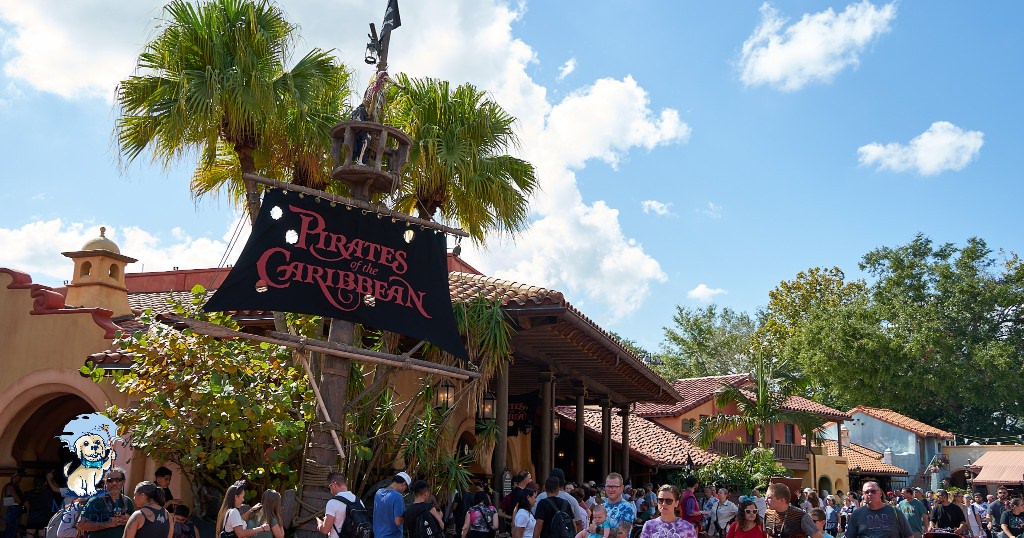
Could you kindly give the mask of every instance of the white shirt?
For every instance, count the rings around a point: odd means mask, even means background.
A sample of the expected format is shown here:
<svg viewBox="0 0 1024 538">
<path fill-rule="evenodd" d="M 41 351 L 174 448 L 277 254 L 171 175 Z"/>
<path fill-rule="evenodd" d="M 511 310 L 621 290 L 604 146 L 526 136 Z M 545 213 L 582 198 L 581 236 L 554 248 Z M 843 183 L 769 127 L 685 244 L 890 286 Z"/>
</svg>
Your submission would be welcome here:
<svg viewBox="0 0 1024 538">
<path fill-rule="evenodd" d="M 327 502 L 325 510 L 325 515 L 334 516 L 333 527 L 329 533 L 327 538 L 340 538 L 335 530 L 340 530 L 344 523 L 347 511 L 346 504 L 335 498 L 333 498 Z M 348 491 L 338 493 L 339 495 L 349 501 L 357 501 L 356 495 Z"/>
<path fill-rule="evenodd" d="M 536 523 L 536 517 L 526 509 L 520 508 L 516 513 L 514 517 L 514 526 L 516 527 L 525 528 L 523 538 L 533 538 L 533 535 Z"/>
<path fill-rule="evenodd" d="M 721 501 L 716 505 L 714 515 L 724 536 L 725 531 L 727 530 L 728 524 L 736 515 L 738 511 L 737 505 L 729 500 L 723 502 Z"/>
<path fill-rule="evenodd" d="M 245 527 L 245 523 L 241 516 L 237 508 L 230 508 L 225 517 L 223 532 L 224 531 L 229 532 L 240 526 L 244 528 Z"/>
</svg>

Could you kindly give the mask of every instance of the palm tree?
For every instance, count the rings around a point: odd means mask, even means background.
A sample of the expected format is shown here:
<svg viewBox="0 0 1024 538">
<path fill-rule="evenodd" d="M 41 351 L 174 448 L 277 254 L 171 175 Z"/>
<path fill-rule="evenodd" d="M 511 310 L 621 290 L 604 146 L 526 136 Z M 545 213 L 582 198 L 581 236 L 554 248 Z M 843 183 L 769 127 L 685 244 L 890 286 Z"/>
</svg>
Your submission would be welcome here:
<svg viewBox="0 0 1024 538">
<path fill-rule="evenodd" d="M 801 388 L 801 381 L 798 375 L 788 368 L 785 361 L 772 361 L 757 353 L 751 375 L 753 386 L 724 385 L 715 393 L 715 403 L 720 409 L 734 404 L 737 410 L 737 414 L 720 414 L 702 420 L 692 433 L 692 438 L 699 446 L 708 449 L 716 438 L 731 431 L 742 430 L 755 437 L 760 447 L 768 447 L 768 427 L 778 424 L 787 423 L 796 425 L 802 433 L 820 441 L 821 434 L 815 430 L 823 423 L 821 418 L 809 412 L 794 410 L 785 404 Z"/>
<path fill-rule="evenodd" d="M 487 231 L 513 233 L 522 230 L 528 223 L 528 202 L 537 185 L 534 168 L 529 162 L 506 154 L 519 143 L 514 132 L 515 118 L 481 91 L 467 83 L 452 89 L 448 82 L 429 78 L 412 79 L 400 74 L 396 78 L 400 87 L 387 110 L 387 120 L 407 133 L 413 140 L 404 183 L 392 202 L 397 209 L 410 214 L 415 210 L 419 217 L 453 222 L 468 232 L 475 242 L 484 244 Z"/>
<path fill-rule="evenodd" d="M 149 147 L 153 160 L 168 165 L 192 151 L 199 151 L 200 161 L 192 184 L 200 194 L 212 188 L 209 181 L 241 180 L 241 173 L 281 167 L 285 161 L 316 176 L 317 160 L 309 156 L 325 155 L 329 136 L 316 137 L 327 132 L 341 114 L 338 96 L 347 94 L 347 73 L 328 53 L 315 49 L 303 57 L 289 72 L 284 69 L 296 27 L 286 19 L 282 10 L 269 0 L 217 0 L 197 5 L 181 0 L 175 0 L 164 7 L 166 18 L 157 36 L 145 46 L 137 61 L 137 73 L 121 83 L 116 94 L 120 113 L 114 129 L 121 158 L 129 164 Z M 257 185 L 245 181 L 246 206 L 253 221 L 259 208 Z"/>
</svg>

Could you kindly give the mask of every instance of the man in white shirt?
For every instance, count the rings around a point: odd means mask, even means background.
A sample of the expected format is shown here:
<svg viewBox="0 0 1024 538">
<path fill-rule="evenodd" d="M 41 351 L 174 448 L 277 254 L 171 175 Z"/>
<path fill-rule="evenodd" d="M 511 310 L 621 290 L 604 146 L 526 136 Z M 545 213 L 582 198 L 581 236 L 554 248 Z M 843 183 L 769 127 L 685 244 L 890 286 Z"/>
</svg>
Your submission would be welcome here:
<svg viewBox="0 0 1024 538">
<path fill-rule="evenodd" d="M 347 482 L 343 474 L 338 472 L 333 472 L 328 474 L 329 488 L 333 498 L 326 503 L 325 515 L 323 519 L 317 518 L 318 530 L 330 538 L 339 538 L 337 531 L 341 529 L 344 524 L 347 511 L 346 504 L 339 499 L 339 496 L 350 502 L 360 502 L 356 496 L 347 490 Z"/>
</svg>

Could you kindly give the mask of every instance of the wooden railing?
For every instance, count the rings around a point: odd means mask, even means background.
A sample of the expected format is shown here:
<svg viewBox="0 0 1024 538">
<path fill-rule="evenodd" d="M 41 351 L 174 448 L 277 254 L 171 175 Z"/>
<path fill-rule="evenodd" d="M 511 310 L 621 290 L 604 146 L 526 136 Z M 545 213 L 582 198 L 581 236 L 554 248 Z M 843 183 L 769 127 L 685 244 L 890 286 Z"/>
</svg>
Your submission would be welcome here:
<svg viewBox="0 0 1024 538">
<path fill-rule="evenodd" d="M 779 461 L 806 461 L 806 457 L 808 450 L 806 446 L 792 444 L 774 443 L 770 445 L 775 451 L 775 458 Z M 756 444 L 739 442 L 721 441 L 715 440 L 712 445 L 712 449 L 716 452 L 724 455 L 740 457 L 757 446 Z"/>
</svg>

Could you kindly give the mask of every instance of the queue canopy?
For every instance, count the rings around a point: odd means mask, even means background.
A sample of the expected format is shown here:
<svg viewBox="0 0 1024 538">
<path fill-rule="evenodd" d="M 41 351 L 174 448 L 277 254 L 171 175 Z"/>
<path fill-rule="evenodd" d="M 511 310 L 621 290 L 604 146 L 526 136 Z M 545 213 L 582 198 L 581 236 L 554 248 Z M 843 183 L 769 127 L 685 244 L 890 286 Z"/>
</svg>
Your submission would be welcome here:
<svg viewBox="0 0 1024 538">
<path fill-rule="evenodd" d="M 979 467 L 982 469 L 973 480 L 976 483 L 1003 485 L 1015 485 L 1024 483 L 1024 449 L 1019 450 L 1010 450 L 1002 451 L 990 450 L 980 457 L 972 467 Z"/>
</svg>

